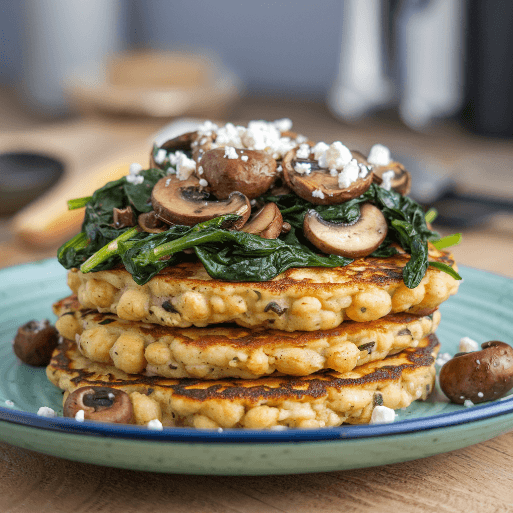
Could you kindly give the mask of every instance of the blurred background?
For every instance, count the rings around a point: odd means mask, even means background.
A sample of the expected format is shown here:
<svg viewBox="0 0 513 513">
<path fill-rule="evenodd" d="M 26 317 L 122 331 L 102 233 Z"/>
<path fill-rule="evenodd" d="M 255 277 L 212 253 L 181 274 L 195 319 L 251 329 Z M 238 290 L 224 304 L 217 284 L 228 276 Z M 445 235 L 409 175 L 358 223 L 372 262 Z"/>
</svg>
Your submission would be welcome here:
<svg viewBox="0 0 513 513">
<path fill-rule="evenodd" d="M 440 213 L 435 227 L 443 233 L 463 231 L 465 240 L 454 252 L 462 263 L 513 275 L 513 166 L 513 3 L 509 0 L 361 0 L 283 1 L 187 0 L 0 0 L 0 267 L 54 255 L 57 247 L 80 228 L 81 211 L 66 212 L 66 199 L 87 195 L 109 180 L 125 174 L 133 161 L 147 166 L 152 140 L 205 119 L 243 124 L 253 119 L 291 118 L 294 130 L 316 141 L 339 141 L 366 154 L 374 143 L 385 144 L 413 175 L 412 196 L 427 207 L 435 205 Z"/>
</svg>

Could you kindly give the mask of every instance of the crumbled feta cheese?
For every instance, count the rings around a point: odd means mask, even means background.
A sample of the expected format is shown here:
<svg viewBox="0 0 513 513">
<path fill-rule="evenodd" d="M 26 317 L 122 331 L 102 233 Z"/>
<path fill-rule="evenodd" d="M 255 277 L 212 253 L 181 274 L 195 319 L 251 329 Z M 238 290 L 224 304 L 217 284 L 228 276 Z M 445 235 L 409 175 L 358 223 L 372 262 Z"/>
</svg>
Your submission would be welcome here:
<svg viewBox="0 0 513 513">
<path fill-rule="evenodd" d="M 277 170 L 278 172 L 282 172 L 283 170 L 282 166 L 281 164 L 277 166 Z"/>
<path fill-rule="evenodd" d="M 283 425 L 275 425 L 270 427 L 270 430 L 275 431 L 284 431 L 288 429 L 288 427 Z"/>
<path fill-rule="evenodd" d="M 223 431 L 223 427 L 222 429 L 221 427 L 217 429 L 218 434 L 219 433 L 222 433 Z"/>
<path fill-rule="evenodd" d="M 389 171 L 384 172 L 382 176 L 382 181 L 381 186 L 384 190 L 390 191 L 392 186 L 391 185 L 392 180 L 395 176 L 395 172 L 393 170 L 389 170 Z"/>
<path fill-rule="evenodd" d="M 478 392 L 478 394 L 477 394 L 479 398 L 483 398 L 484 396 L 483 392 Z"/>
<path fill-rule="evenodd" d="M 294 170 L 299 174 L 310 174 L 311 172 L 311 164 L 309 163 L 296 163 L 294 167 Z"/>
<path fill-rule="evenodd" d="M 195 172 L 196 168 L 196 162 L 188 157 L 182 151 L 178 151 L 173 154 L 170 154 L 170 164 L 176 167 L 176 175 L 179 180 L 185 180 L 189 179 L 191 175 Z M 170 171 L 168 169 L 168 174 Z"/>
<path fill-rule="evenodd" d="M 226 146 L 225 149 L 224 158 L 233 159 L 238 159 L 239 156 L 235 148 L 231 146 Z"/>
<path fill-rule="evenodd" d="M 212 135 L 212 132 L 217 130 L 218 129 L 218 125 L 208 120 L 207 119 L 198 129 L 198 135 L 201 136 L 208 136 Z"/>
<path fill-rule="evenodd" d="M 200 179 L 199 181 L 199 185 L 202 187 L 206 187 L 208 186 L 208 182 L 204 179 Z"/>
<path fill-rule="evenodd" d="M 203 168 L 201 167 L 203 166 L 199 166 L 197 169 L 197 173 L 198 175 L 202 175 L 204 172 Z"/>
<path fill-rule="evenodd" d="M 323 142 L 319 142 L 310 150 L 313 152 L 315 160 L 319 160 L 321 156 L 322 155 L 329 149 L 329 145 Z"/>
<path fill-rule="evenodd" d="M 458 347 L 459 352 L 473 352 L 478 350 L 479 346 L 477 342 L 472 339 L 468 337 L 463 337 L 459 342 L 459 349 Z"/>
<path fill-rule="evenodd" d="M 257 203 L 256 199 L 252 199 L 250 202 L 250 205 L 253 207 L 257 205 Z"/>
<path fill-rule="evenodd" d="M 302 159 L 306 159 L 309 157 L 310 153 L 310 149 L 309 145 L 305 144 L 301 144 L 296 153 L 296 158 Z"/>
<path fill-rule="evenodd" d="M 167 157 L 167 152 L 166 150 L 161 148 L 161 149 L 158 150 L 154 156 L 154 160 L 157 164 L 162 165 L 165 161 Z"/>
<path fill-rule="evenodd" d="M 163 426 L 161 422 L 157 419 L 152 419 L 154 420 L 150 420 L 147 424 L 147 428 L 150 430 L 160 431 L 163 430 Z"/>
<path fill-rule="evenodd" d="M 113 400 L 115 399 L 115 395 L 113 393 L 109 392 L 108 394 L 108 398 L 109 400 Z"/>
<path fill-rule="evenodd" d="M 369 163 L 378 166 L 387 166 L 392 162 L 390 154 L 390 150 L 385 146 L 380 144 L 376 144 L 372 146 L 367 159 Z"/>
<path fill-rule="evenodd" d="M 127 175 L 126 177 L 126 181 L 135 185 L 137 185 L 143 183 L 144 179 L 145 178 L 141 175 Z"/>
<path fill-rule="evenodd" d="M 464 406 L 468 408 L 474 406 L 474 404 L 470 399 L 466 399 L 464 402 Z"/>
<path fill-rule="evenodd" d="M 79 409 L 75 415 L 75 420 L 79 422 L 83 422 L 85 419 L 85 411 L 81 409 L 80 411 Z"/>
<path fill-rule="evenodd" d="M 450 360 L 452 359 L 452 356 L 448 353 L 439 353 L 435 361 L 436 365 L 442 366 Z"/>
<path fill-rule="evenodd" d="M 38 409 L 37 415 L 49 418 L 53 418 L 57 416 L 56 412 L 51 408 L 44 406 Z"/>
<path fill-rule="evenodd" d="M 312 196 L 315 197 L 322 199 L 326 198 L 325 197 L 325 196 L 321 189 L 317 189 L 312 192 Z"/>
<path fill-rule="evenodd" d="M 132 163 L 130 166 L 129 170 L 129 174 L 132 175 L 137 175 L 143 170 L 143 166 L 141 164 L 137 163 Z"/>
<path fill-rule="evenodd" d="M 352 159 L 352 155 L 349 149 L 345 146 L 339 141 L 336 141 L 330 145 L 326 151 L 321 154 L 318 160 L 319 162 L 319 167 L 324 168 L 342 170 L 346 165 L 350 163 Z"/>
<path fill-rule="evenodd" d="M 242 161 L 247 162 L 248 160 L 248 156 L 246 155 L 242 155 L 241 158 Z"/>
<path fill-rule="evenodd" d="M 334 177 L 338 176 L 339 172 L 335 169 L 330 169 L 330 174 L 333 178 Z"/>
<path fill-rule="evenodd" d="M 281 118 L 283 119 L 275 120 L 273 124 L 280 132 L 288 131 L 291 130 L 293 124 L 291 120 L 287 118 Z"/>
<path fill-rule="evenodd" d="M 479 359 L 476 360 L 477 365 L 481 365 L 479 364 L 481 363 Z"/>
<path fill-rule="evenodd" d="M 374 407 L 371 417 L 370 424 L 390 423 L 394 422 L 396 414 L 394 410 L 390 408 L 383 406 L 378 406 Z"/>
<path fill-rule="evenodd" d="M 369 168 L 365 165 L 360 163 L 358 164 L 359 168 L 359 178 L 363 178 L 367 176 L 369 172 Z"/>
<path fill-rule="evenodd" d="M 359 170 L 358 162 L 353 158 L 350 162 L 345 165 L 343 169 L 340 173 L 338 177 L 338 184 L 340 188 L 347 188 L 353 183 L 358 180 Z"/>
<path fill-rule="evenodd" d="M 168 178 L 167 180 L 166 178 L 165 187 L 168 187 L 169 186 L 171 182 L 171 178 Z"/>
<path fill-rule="evenodd" d="M 6 405 L 11 407 L 14 406 L 14 402 L 10 400 L 6 400 L 5 403 Z"/>
<path fill-rule="evenodd" d="M 296 137 L 295 142 L 296 140 L 296 144 L 300 144 L 299 145 L 304 143 L 309 139 L 305 136 L 300 134 Z"/>
<path fill-rule="evenodd" d="M 227 146 L 238 147 L 242 146 L 241 136 L 245 129 L 245 127 L 235 126 L 231 123 L 227 123 L 225 126 L 218 128 L 216 132 L 215 145 L 219 147 L 222 146 Z"/>
</svg>

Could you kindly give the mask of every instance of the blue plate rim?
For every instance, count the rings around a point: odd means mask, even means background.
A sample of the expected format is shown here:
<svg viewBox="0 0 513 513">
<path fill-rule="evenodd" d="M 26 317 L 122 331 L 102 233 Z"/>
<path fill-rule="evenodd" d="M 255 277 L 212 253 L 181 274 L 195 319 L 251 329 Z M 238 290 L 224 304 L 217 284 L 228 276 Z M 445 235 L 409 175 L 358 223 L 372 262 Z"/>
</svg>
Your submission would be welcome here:
<svg viewBox="0 0 513 513">
<path fill-rule="evenodd" d="M 99 436 L 117 439 L 140 441 L 153 441 L 183 443 L 236 443 L 240 444 L 257 443 L 291 443 L 353 440 L 376 437 L 405 435 L 442 428 L 447 428 L 507 415 L 513 413 L 513 395 L 500 400 L 456 411 L 412 419 L 407 419 L 387 424 L 361 425 L 346 425 L 328 428 L 272 430 L 243 430 L 237 429 L 211 430 L 199 430 L 191 428 L 164 428 L 161 432 L 138 426 L 105 424 L 94 422 L 78 422 L 73 419 L 60 417 L 50 418 L 40 416 L 36 414 L 0 406 L 0 422 L 47 430 L 62 434 L 72 434 L 86 436 Z M 0 275 L 18 268 L 55 263 L 57 258 L 48 258 L 42 260 L 20 264 L 0 269 Z M 459 266 L 460 270 L 468 269 L 481 274 L 490 274 L 502 279 L 513 281 L 510 277 L 489 271 L 467 266 Z"/>
</svg>

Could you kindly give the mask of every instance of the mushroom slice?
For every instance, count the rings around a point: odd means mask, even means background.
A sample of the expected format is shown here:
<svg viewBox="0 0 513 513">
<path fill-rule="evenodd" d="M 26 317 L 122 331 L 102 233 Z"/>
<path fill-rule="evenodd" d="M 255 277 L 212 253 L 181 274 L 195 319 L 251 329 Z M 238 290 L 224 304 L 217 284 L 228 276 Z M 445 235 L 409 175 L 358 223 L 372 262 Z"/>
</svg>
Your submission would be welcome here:
<svg viewBox="0 0 513 513">
<path fill-rule="evenodd" d="M 193 144 L 197 137 L 197 132 L 188 132 L 167 141 L 160 146 L 157 150 L 163 149 L 169 152 L 176 151 L 191 152 Z M 156 163 L 154 157 L 154 147 L 150 154 L 150 167 L 155 168 L 164 169 L 161 164 Z"/>
<path fill-rule="evenodd" d="M 347 188 L 340 188 L 338 181 L 338 175 L 332 176 L 328 170 L 319 167 L 318 161 L 312 158 L 306 159 L 296 159 L 296 149 L 292 149 L 284 158 L 282 162 L 283 172 L 283 177 L 288 186 L 300 197 L 312 203 L 320 205 L 330 205 L 343 203 L 359 196 L 368 190 L 373 180 L 373 174 L 371 169 L 365 177 L 360 177 Z M 310 173 L 301 174 L 296 171 L 296 165 L 306 164 L 310 166 Z M 352 156 L 360 163 L 361 154 Z"/>
<path fill-rule="evenodd" d="M 135 226 L 136 222 L 135 215 L 131 207 L 129 206 L 123 209 L 113 208 L 113 224 L 116 229 L 121 229 L 123 228 Z"/>
<path fill-rule="evenodd" d="M 154 211 L 151 212 L 140 214 L 138 218 L 138 224 L 141 229 L 145 232 L 150 233 L 160 233 L 167 230 L 170 226 L 157 217 Z"/>
<path fill-rule="evenodd" d="M 266 203 L 241 230 L 247 233 L 258 235 L 263 238 L 270 239 L 275 239 L 281 234 L 283 223 L 283 219 L 280 211 L 278 207 L 275 203 Z"/>
<path fill-rule="evenodd" d="M 262 151 L 230 148 L 231 152 L 224 147 L 205 151 L 198 165 L 198 170 L 201 165 L 203 173 L 199 176 L 208 182 L 207 189 L 219 199 L 226 199 L 233 191 L 239 191 L 250 199 L 254 199 L 266 192 L 271 186 L 278 174 L 276 161 L 273 157 Z"/>
<path fill-rule="evenodd" d="M 84 419 L 88 420 L 128 424 L 133 422 L 133 407 L 128 394 L 121 390 L 105 387 L 86 386 L 77 389 L 68 395 L 63 408 L 63 415 L 66 417 L 74 417 L 81 409 L 84 413 Z"/>
<path fill-rule="evenodd" d="M 187 180 L 180 180 L 173 174 L 158 181 L 153 189 L 151 199 L 156 217 L 168 224 L 177 224 L 191 226 L 218 217 L 229 214 L 238 215 L 242 217 L 230 228 L 239 229 L 244 225 L 250 216 L 251 210 L 248 198 L 240 192 L 234 192 L 225 200 L 217 200 L 199 186 L 199 180 L 195 177 L 191 177 Z"/>
<path fill-rule="evenodd" d="M 375 206 L 369 203 L 364 203 L 360 209 L 360 216 L 356 222 L 350 224 L 326 222 L 315 210 L 309 210 L 305 217 L 303 226 L 304 234 L 312 244 L 325 253 L 338 255 L 350 258 L 357 258 L 367 256 L 377 249 L 386 237 L 388 229 L 386 220 L 381 211 Z"/>
<path fill-rule="evenodd" d="M 374 166 L 373 169 L 375 183 L 381 184 L 383 180 L 382 177 L 385 172 L 390 171 L 394 171 L 394 176 L 391 182 L 391 188 L 395 191 L 403 195 L 407 195 L 410 191 L 411 187 L 411 175 L 400 162 L 392 162 L 388 165 L 384 166 Z"/>
</svg>

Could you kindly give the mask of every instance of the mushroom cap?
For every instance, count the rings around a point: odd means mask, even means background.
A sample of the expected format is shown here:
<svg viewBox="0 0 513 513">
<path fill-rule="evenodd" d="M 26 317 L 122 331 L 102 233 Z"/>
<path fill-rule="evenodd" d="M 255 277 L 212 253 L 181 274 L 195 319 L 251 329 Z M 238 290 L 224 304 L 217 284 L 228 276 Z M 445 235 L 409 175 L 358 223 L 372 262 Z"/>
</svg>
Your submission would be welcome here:
<svg viewBox="0 0 513 513">
<path fill-rule="evenodd" d="M 139 227 L 145 232 L 154 234 L 159 233 L 166 231 L 170 226 L 159 219 L 156 215 L 154 211 L 149 212 L 140 214 L 137 219 Z"/>
<path fill-rule="evenodd" d="M 36 366 L 45 366 L 49 364 L 53 351 L 58 346 L 58 333 L 55 327 L 51 325 L 49 321 L 45 320 L 40 322 L 32 320 L 18 328 L 13 345 L 14 352 L 21 361 L 29 365 Z"/>
<path fill-rule="evenodd" d="M 89 386 L 79 388 L 68 395 L 64 404 L 63 411 L 63 416 L 74 418 L 79 409 L 84 411 L 84 418 L 88 420 L 127 424 L 132 423 L 133 419 L 133 407 L 129 396 L 124 391 L 107 387 L 96 387 Z"/>
<path fill-rule="evenodd" d="M 273 157 L 262 151 L 242 149 L 234 149 L 239 157 L 234 159 L 225 157 L 225 147 L 208 150 L 204 153 L 198 165 L 202 167 L 203 171 L 202 177 L 208 182 L 207 190 L 213 194 L 219 199 L 226 199 L 233 191 L 239 191 L 250 199 L 254 199 L 266 192 L 271 186 L 278 174 L 276 161 Z M 248 160 L 241 160 L 244 155 Z"/>
<path fill-rule="evenodd" d="M 374 180 L 376 183 L 381 184 L 383 172 L 384 173 L 391 170 L 394 171 L 394 177 L 391 182 L 391 188 L 395 191 L 403 195 L 409 194 L 411 187 L 411 175 L 400 162 L 392 162 L 386 166 L 373 166 Z"/>
<path fill-rule="evenodd" d="M 277 205 L 271 202 L 263 206 L 241 230 L 247 233 L 255 234 L 267 239 L 275 239 L 281 234 L 283 223 L 283 218 Z"/>
<path fill-rule="evenodd" d="M 187 180 L 180 180 L 174 175 L 170 175 L 159 180 L 153 189 L 151 199 L 156 216 L 167 224 L 177 224 L 191 226 L 218 217 L 229 214 L 236 214 L 242 218 L 234 224 L 233 229 L 240 229 L 247 221 L 251 212 L 251 208 L 248 198 L 240 192 L 234 192 L 225 200 L 211 200 L 208 193 L 203 190 L 196 177 L 191 177 Z"/>
<path fill-rule="evenodd" d="M 460 353 L 444 364 L 440 372 L 440 386 L 447 397 L 454 403 L 463 404 L 465 400 L 470 399 L 474 404 L 499 398 L 513 388 L 513 348 L 507 344 L 499 341 L 491 341 L 482 344 L 482 350 L 466 353 Z"/>
<path fill-rule="evenodd" d="M 158 149 L 164 149 L 168 151 L 191 151 L 192 147 L 192 143 L 196 140 L 197 136 L 197 132 L 188 132 L 167 141 L 162 144 Z M 150 154 L 150 167 L 163 169 L 160 165 L 156 163 L 154 159 L 153 148 Z"/>
<path fill-rule="evenodd" d="M 326 221 L 314 210 L 309 210 L 305 216 L 303 227 L 304 234 L 312 244 L 325 253 L 338 255 L 350 258 L 357 258 L 367 256 L 377 249 L 386 237 L 388 229 L 387 223 L 381 211 L 375 206 L 369 203 L 364 203 L 360 208 L 360 216 L 356 222 L 350 224 L 338 223 L 333 223 Z"/>
<path fill-rule="evenodd" d="M 338 176 L 332 176 L 327 169 L 319 168 L 317 160 L 307 159 L 302 159 L 297 162 L 311 163 L 312 167 L 311 173 L 307 175 L 302 175 L 296 172 L 294 168 L 295 159 L 297 150 L 294 149 L 287 153 L 282 161 L 283 177 L 287 185 L 300 197 L 314 204 L 323 205 L 330 205 L 343 203 L 359 196 L 368 190 L 373 180 L 373 174 L 371 170 L 366 176 L 358 179 L 346 188 L 340 188 L 338 182 Z M 324 197 L 313 196 L 312 193 L 316 190 L 320 190 Z M 357 153 L 352 156 L 359 162 L 363 155 Z"/>
</svg>

